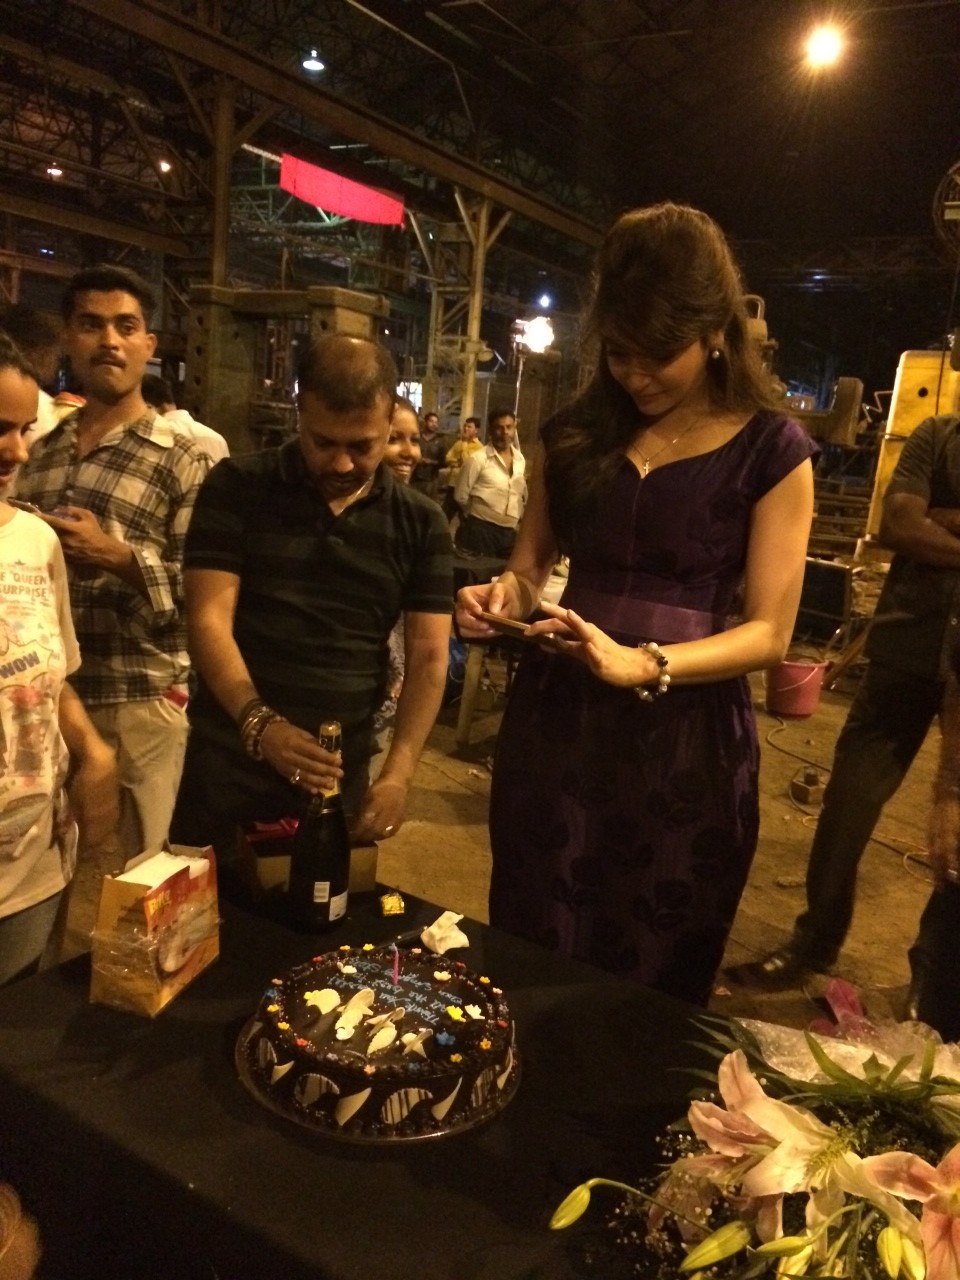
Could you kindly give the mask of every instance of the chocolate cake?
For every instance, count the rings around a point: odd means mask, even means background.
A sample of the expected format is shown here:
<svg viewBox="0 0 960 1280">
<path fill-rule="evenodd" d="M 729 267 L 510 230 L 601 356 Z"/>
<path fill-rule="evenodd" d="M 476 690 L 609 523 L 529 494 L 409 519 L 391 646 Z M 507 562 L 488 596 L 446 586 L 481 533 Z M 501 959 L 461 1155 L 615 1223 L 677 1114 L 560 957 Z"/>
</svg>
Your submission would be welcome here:
<svg viewBox="0 0 960 1280">
<path fill-rule="evenodd" d="M 471 1128 L 498 1113 L 514 1094 L 519 1074 L 513 1023 L 505 996 L 489 977 L 471 972 L 463 963 L 422 949 L 375 948 L 368 944 L 323 954 L 272 980 L 238 1046 L 238 1061 L 245 1083 L 273 1109 L 329 1135 L 357 1141 L 379 1142 L 447 1135 Z"/>
</svg>

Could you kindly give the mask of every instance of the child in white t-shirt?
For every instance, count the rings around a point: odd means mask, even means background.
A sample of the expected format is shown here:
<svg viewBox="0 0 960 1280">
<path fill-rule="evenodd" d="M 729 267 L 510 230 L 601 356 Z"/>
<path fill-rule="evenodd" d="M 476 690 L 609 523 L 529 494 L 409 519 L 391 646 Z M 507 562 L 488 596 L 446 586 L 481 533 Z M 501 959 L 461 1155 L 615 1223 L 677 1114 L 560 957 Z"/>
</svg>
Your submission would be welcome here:
<svg viewBox="0 0 960 1280">
<path fill-rule="evenodd" d="M 26 460 L 29 431 L 37 415 L 38 385 L 31 367 L 6 336 L 0 333 L 0 984 L 31 970 L 39 962 L 54 922 L 60 897 L 75 868 L 78 820 L 85 845 L 94 847 L 114 832 L 119 812 L 115 755 L 97 734 L 66 677 L 79 667 L 80 657 L 70 611 L 65 563 L 57 536 L 40 516 L 18 508 L 7 501 L 18 467 Z"/>
</svg>

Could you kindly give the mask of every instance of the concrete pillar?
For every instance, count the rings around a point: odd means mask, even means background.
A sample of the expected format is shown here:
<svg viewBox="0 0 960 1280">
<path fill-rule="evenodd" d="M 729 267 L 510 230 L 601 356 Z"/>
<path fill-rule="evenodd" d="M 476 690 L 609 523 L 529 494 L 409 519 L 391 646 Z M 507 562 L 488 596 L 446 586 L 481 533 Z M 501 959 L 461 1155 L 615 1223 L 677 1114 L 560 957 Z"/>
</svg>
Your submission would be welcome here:
<svg viewBox="0 0 960 1280">
<path fill-rule="evenodd" d="M 234 453 L 247 453 L 255 446 L 249 431 L 251 403 L 257 394 L 256 346 L 257 320 L 235 313 L 233 290 L 202 284 L 191 289 L 185 363 L 184 406 L 198 419 L 223 434 Z"/>
<path fill-rule="evenodd" d="M 262 397 L 264 369 L 258 366 L 258 339 L 267 320 L 276 316 L 309 316 L 311 339 L 331 332 L 372 339 L 377 336 L 376 320 L 389 314 L 388 301 L 381 295 L 362 293 L 333 286 L 317 286 L 304 291 L 232 289 L 202 284 L 191 289 L 186 355 L 185 407 L 198 418 L 226 436 L 232 452 L 243 453 L 260 446 L 251 429 L 251 407 Z M 281 399 L 292 391 L 292 387 L 276 389 Z"/>
<path fill-rule="evenodd" d="M 312 340 L 329 333 L 343 334 L 355 337 L 375 339 L 377 335 L 376 320 L 389 316 L 389 305 L 386 298 L 378 294 L 363 293 L 334 286 L 315 286 L 308 289 L 305 294 L 306 308 L 310 318 L 310 335 Z"/>
</svg>

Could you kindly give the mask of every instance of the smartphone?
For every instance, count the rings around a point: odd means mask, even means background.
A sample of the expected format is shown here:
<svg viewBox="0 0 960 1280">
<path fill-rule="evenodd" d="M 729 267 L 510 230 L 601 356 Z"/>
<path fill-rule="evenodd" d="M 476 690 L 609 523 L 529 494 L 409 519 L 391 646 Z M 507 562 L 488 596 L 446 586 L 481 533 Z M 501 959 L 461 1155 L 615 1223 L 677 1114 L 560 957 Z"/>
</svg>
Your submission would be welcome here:
<svg viewBox="0 0 960 1280">
<path fill-rule="evenodd" d="M 529 630 L 529 624 L 511 619 L 500 614 L 491 613 L 483 611 L 480 616 L 488 625 L 505 635 L 517 638 L 524 638 Z"/>
</svg>

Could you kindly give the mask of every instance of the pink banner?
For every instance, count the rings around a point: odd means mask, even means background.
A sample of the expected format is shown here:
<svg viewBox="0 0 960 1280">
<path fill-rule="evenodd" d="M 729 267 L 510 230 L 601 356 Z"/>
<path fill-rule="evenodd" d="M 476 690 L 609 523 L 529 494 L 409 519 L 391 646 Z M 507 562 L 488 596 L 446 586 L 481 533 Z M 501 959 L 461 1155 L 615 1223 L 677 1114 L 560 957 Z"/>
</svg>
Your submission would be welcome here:
<svg viewBox="0 0 960 1280">
<path fill-rule="evenodd" d="M 370 223 L 402 225 L 404 216 L 404 204 L 402 199 L 353 181 L 287 154 L 283 154 L 281 164 L 280 187 L 294 196 L 327 212 Z"/>
</svg>

